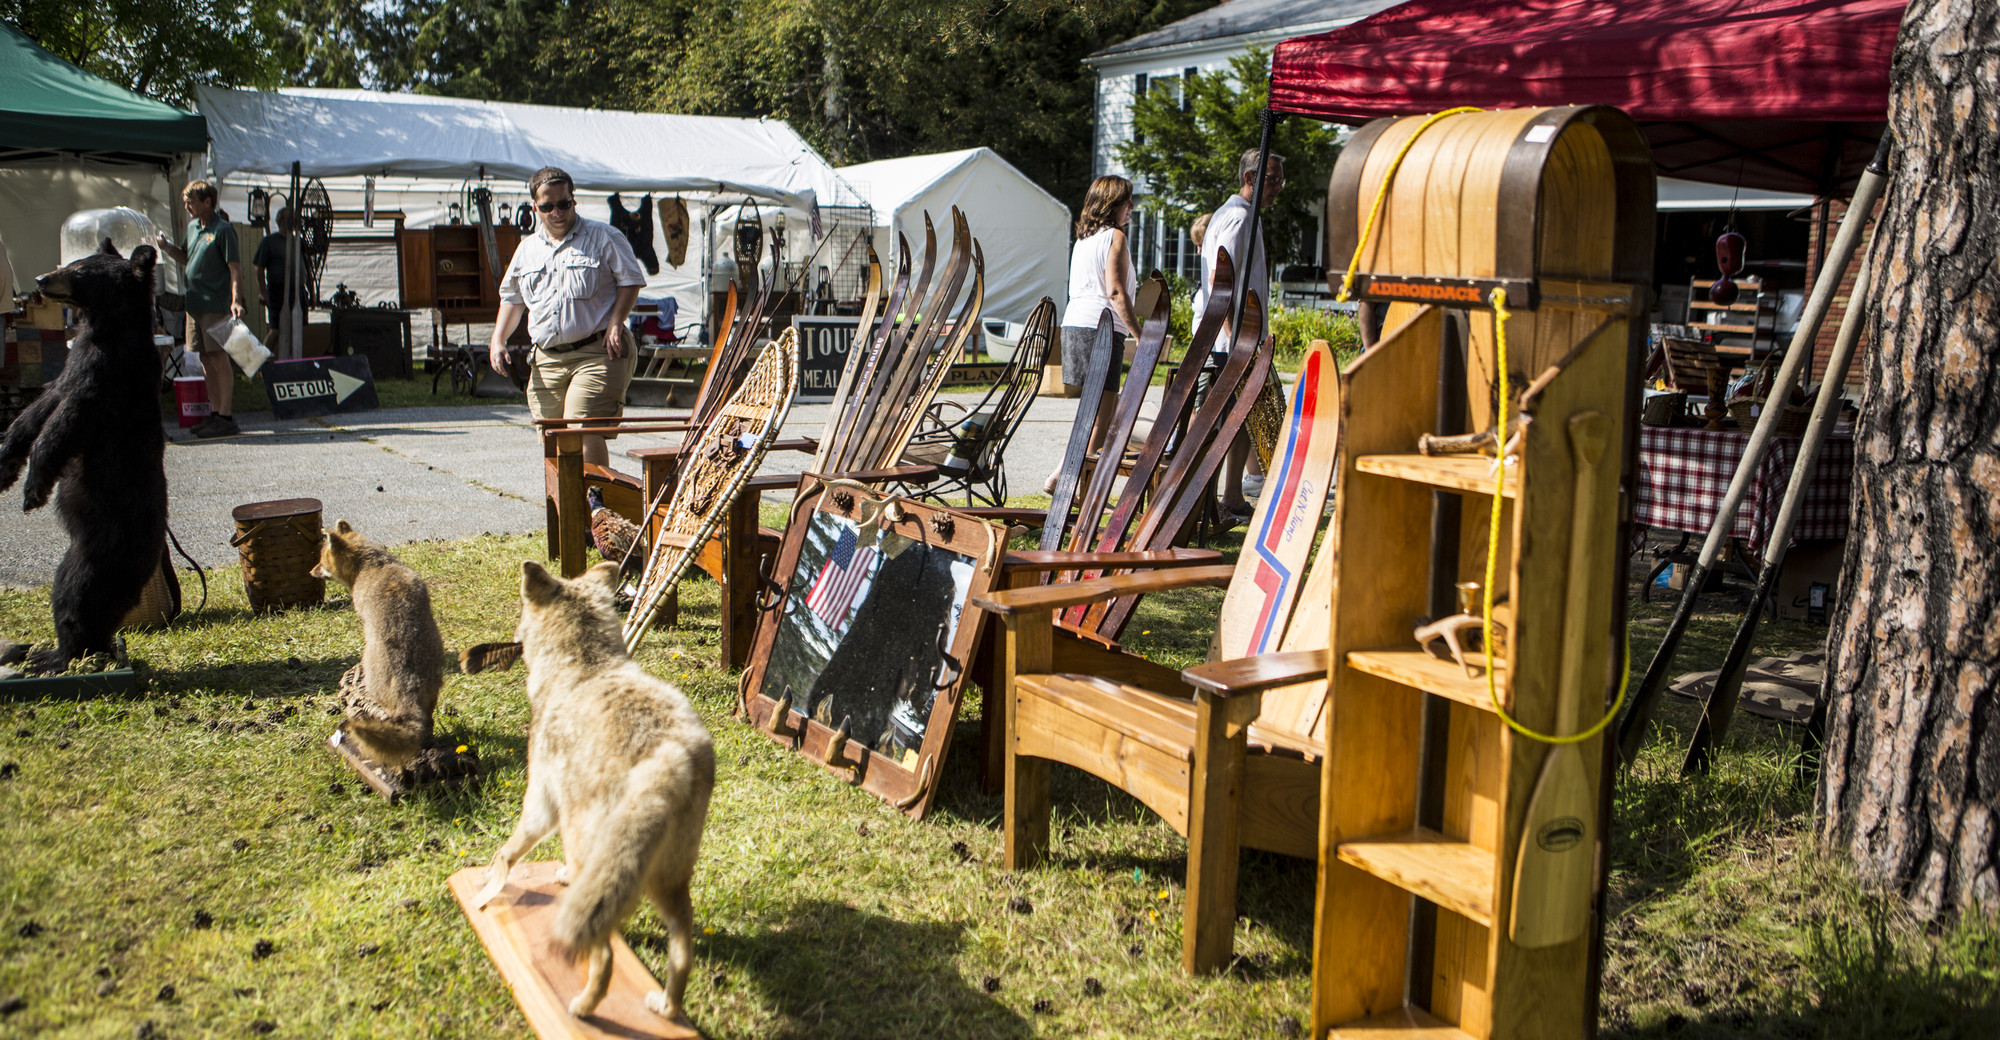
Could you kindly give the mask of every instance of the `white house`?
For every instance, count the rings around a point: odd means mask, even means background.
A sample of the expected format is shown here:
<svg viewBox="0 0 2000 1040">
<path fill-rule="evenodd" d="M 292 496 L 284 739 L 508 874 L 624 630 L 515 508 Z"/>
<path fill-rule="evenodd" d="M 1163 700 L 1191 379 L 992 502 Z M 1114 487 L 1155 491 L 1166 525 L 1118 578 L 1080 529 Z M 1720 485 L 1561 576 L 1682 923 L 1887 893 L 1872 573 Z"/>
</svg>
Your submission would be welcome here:
<svg viewBox="0 0 2000 1040">
<path fill-rule="evenodd" d="M 1159 90 L 1179 91 L 1183 77 L 1227 68 L 1232 58 L 1256 46 L 1268 50 L 1287 38 L 1338 28 L 1392 6 L 1402 0 L 1227 0 L 1215 7 L 1091 54 L 1085 61 L 1097 74 L 1092 176 L 1107 174 L 1132 176 L 1117 158 L 1118 146 L 1132 138 L 1131 111 L 1135 97 Z M 1136 263 L 1142 271 L 1152 267 L 1192 277 L 1198 272 L 1198 260 L 1184 232 L 1166 228 L 1157 217 L 1135 212 L 1132 231 Z M 1144 183 L 1135 183 L 1135 191 L 1144 194 Z"/>
</svg>

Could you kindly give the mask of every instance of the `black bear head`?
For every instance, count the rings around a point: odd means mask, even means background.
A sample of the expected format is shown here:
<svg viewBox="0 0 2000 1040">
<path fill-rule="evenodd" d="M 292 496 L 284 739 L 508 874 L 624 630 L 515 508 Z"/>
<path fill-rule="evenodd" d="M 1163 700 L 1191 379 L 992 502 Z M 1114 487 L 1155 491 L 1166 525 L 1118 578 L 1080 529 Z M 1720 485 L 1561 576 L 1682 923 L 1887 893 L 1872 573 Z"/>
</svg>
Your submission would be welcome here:
<svg viewBox="0 0 2000 1040">
<path fill-rule="evenodd" d="M 43 296 L 101 317 L 116 312 L 127 312 L 142 315 L 150 308 L 157 254 L 152 246 L 138 246 L 129 259 L 121 256 L 108 237 L 102 240 L 100 250 L 36 279 L 36 287 Z"/>
</svg>

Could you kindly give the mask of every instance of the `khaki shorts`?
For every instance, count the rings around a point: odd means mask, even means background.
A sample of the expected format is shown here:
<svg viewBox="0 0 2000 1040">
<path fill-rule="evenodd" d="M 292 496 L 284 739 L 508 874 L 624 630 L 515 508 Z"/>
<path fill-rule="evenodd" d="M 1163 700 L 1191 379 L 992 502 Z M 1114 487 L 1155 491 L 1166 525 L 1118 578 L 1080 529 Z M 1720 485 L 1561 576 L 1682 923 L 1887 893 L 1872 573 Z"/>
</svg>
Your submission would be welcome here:
<svg viewBox="0 0 2000 1040">
<path fill-rule="evenodd" d="M 190 313 L 185 314 L 187 322 L 185 340 L 186 348 L 199 354 L 220 353 L 225 352 L 224 341 L 208 331 L 208 327 L 219 323 L 229 316 L 227 312 L 217 313 Z"/>
<path fill-rule="evenodd" d="M 587 418 L 620 416 L 623 411 L 623 400 L 636 366 L 636 351 L 629 346 L 618 360 L 609 360 L 602 342 L 557 355 L 536 349 L 527 394 L 533 418 Z"/>
</svg>

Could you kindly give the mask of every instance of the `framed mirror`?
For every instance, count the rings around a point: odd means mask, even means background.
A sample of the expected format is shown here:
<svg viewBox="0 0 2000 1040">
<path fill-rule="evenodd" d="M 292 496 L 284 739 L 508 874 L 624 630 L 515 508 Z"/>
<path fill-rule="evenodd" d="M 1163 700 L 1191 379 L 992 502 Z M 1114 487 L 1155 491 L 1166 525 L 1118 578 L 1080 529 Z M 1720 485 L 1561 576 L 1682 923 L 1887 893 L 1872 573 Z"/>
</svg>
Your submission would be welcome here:
<svg viewBox="0 0 2000 1040">
<path fill-rule="evenodd" d="M 886 496 L 854 481 L 822 481 L 809 475 L 797 500 L 762 608 L 763 614 L 742 683 L 744 714 L 766 734 L 919 819 L 930 805 L 984 617 L 970 601 L 987 590 L 1005 549 L 1004 527 L 906 499 Z"/>
</svg>

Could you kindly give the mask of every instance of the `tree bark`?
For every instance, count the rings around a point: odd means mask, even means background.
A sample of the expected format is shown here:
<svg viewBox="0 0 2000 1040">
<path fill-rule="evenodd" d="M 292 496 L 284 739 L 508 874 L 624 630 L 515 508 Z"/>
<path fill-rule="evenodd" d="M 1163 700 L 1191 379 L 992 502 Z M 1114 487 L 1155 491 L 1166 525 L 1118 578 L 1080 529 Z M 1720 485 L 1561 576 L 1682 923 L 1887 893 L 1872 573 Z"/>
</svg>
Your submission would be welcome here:
<svg viewBox="0 0 2000 1040">
<path fill-rule="evenodd" d="M 1930 916 L 1978 903 L 2000 908 L 2000 552 L 2000 250 L 2000 10 L 1988 0 L 1915 0 L 1907 10 L 1894 60 L 1889 113 L 1894 163 L 1872 252 L 1877 292 L 1869 327 L 1873 340 L 1857 432 L 1851 523 L 1841 592 L 1829 633 L 1824 760 L 1818 792 L 1818 833 L 1824 845 L 1851 858 L 1865 879 L 1903 893 L 1917 911 Z"/>
</svg>

